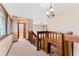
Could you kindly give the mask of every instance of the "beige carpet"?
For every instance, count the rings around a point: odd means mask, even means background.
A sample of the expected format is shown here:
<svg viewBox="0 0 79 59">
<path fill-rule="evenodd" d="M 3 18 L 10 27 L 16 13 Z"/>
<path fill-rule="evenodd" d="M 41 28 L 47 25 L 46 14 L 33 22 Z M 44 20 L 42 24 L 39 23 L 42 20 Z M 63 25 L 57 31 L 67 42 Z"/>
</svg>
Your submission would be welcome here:
<svg viewBox="0 0 79 59">
<path fill-rule="evenodd" d="M 41 50 L 39 51 L 37 51 L 35 46 L 34 46 L 28 41 L 23 39 L 23 40 L 13 43 L 13 44 L 8 54 L 8 56 L 48 56 L 46 53 Z"/>
</svg>

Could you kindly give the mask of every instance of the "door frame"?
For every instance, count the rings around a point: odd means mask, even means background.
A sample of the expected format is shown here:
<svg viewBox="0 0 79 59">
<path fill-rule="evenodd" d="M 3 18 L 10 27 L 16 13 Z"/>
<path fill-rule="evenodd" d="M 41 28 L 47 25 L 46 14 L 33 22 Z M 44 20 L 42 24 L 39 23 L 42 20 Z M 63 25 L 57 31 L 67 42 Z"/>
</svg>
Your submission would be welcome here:
<svg viewBox="0 0 79 59">
<path fill-rule="evenodd" d="M 18 34 L 18 39 L 19 37 L 19 28 L 20 24 L 23 24 L 23 35 L 25 39 L 26 37 L 26 22 L 19 22 L 20 20 L 17 22 L 18 32 L 17 30 Z"/>
</svg>

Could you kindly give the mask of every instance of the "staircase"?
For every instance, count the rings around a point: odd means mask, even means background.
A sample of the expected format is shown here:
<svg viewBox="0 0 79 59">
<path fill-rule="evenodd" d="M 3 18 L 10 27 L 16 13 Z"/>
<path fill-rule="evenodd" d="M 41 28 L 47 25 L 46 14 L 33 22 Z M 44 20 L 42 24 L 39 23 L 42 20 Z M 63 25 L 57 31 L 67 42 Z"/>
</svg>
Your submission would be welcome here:
<svg viewBox="0 0 79 59">
<path fill-rule="evenodd" d="M 40 50 L 41 50 L 45 51 L 47 54 L 50 53 L 50 47 L 53 43 L 54 44 L 57 46 L 57 50 L 58 56 L 62 56 L 66 55 L 70 56 L 68 55 L 73 55 L 72 52 L 73 50 L 73 45 L 70 41 L 69 44 L 64 40 L 65 38 L 64 39 L 64 34 L 62 33 L 51 31 L 37 31 L 37 36 L 33 31 L 29 31 L 29 39 L 30 43 L 37 47 L 38 52 Z M 72 50 L 70 53 L 66 54 L 66 52 L 65 51 L 69 52 L 67 51 Z M 65 48 L 69 47 L 70 49 L 69 50 Z M 69 46 L 67 45 L 71 45 L 71 49 Z M 69 33 L 68 32 L 68 34 L 69 34 Z"/>
</svg>

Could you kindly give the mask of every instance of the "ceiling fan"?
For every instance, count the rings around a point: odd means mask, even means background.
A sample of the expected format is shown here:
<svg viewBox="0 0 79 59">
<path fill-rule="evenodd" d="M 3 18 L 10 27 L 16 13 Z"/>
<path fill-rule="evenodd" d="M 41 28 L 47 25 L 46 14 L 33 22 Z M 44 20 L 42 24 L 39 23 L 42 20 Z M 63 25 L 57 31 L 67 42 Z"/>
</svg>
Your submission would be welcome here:
<svg viewBox="0 0 79 59">
<path fill-rule="evenodd" d="M 52 5 L 52 3 L 50 3 L 50 7 L 48 11 L 47 10 L 47 14 L 48 18 L 51 18 L 55 16 Z"/>
</svg>

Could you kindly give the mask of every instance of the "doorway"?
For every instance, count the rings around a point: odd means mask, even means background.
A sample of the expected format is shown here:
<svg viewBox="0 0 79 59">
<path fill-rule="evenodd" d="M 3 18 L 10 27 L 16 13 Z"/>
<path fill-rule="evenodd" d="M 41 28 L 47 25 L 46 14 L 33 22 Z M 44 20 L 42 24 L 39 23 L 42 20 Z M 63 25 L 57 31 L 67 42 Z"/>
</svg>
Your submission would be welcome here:
<svg viewBox="0 0 79 59">
<path fill-rule="evenodd" d="M 23 33 L 24 29 L 23 31 L 24 27 L 23 24 L 19 24 L 19 39 L 23 39 L 24 37 L 24 31 Z"/>
<path fill-rule="evenodd" d="M 18 21 L 18 39 L 21 40 L 25 38 L 26 38 L 26 22 L 24 21 Z"/>
</svg>

